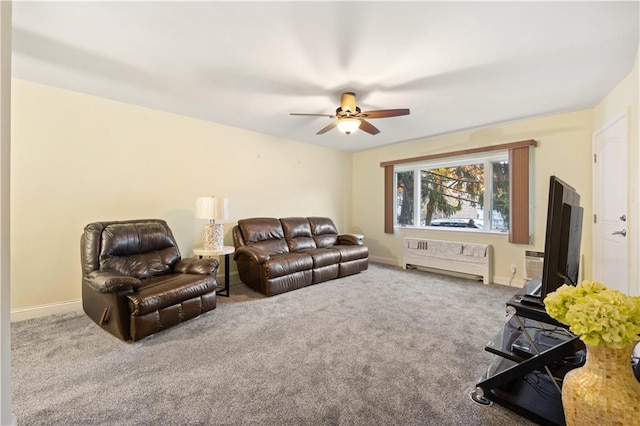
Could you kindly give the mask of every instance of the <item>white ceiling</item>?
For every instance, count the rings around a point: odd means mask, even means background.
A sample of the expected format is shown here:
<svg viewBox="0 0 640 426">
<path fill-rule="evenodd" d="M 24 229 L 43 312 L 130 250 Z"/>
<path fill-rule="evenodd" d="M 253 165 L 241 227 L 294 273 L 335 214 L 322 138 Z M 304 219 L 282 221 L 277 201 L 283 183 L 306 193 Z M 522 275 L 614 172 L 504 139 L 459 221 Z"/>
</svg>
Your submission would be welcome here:
<svg viewBox="0 0 640 426">
<path fill-rule="evenodd" d="M 595 106 L 632 68 L 638 50 L 640 13 L 638 1 L 626 2 L 151 2 L 46 2 L 13 1 L 13 74 L 18 78 L 295 140 L 348 151 L 357 151 L 507 121 L 579 110 Z M 289 116 L 289 112 L 334 113 L 343 91 L 354 91 L 361 110 L 411 108 L 410 116 L 370 120 L 382 132 L 374 136 L 361 132 L 346 136 L 335 129 L 319 137 L 315 133 L 330 122 L 330 118 Z"/>
</svg>

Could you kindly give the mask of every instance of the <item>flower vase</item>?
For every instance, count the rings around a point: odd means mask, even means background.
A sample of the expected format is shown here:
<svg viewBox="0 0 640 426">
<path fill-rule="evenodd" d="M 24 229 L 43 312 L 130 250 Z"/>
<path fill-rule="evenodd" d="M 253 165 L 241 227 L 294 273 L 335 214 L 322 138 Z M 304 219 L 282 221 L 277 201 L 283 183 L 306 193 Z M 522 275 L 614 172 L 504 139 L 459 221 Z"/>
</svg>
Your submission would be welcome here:
<svg viewBox="0 0 640 426">
<path fill-rule="evenodd" d="M 635 344 L 619 349 L 600 346 L 593 346 L 587 345 L 587 356 L 585 365 L 570 371 L 565 376 L 562 387 L 562 399 L 566 422 L 567 426 L 608 425 L 640 425 L 640 383 L 636 379 L 633 373 L 631 363 L 631 355 Z"/>
</svg>

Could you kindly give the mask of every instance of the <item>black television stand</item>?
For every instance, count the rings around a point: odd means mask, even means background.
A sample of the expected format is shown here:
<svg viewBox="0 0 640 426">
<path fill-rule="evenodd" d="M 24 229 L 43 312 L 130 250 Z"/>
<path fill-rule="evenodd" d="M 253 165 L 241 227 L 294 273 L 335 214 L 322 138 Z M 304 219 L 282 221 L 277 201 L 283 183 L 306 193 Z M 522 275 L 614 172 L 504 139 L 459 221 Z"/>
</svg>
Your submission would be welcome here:
<svg viewBox="0 0 640 426">
<path fill-rule="evenodd" d="M 521 296 L 531 289 L 526 288 L 512 297 L 506 304 L 508 319 L 503 328 L 484 349 L 495 355 L 485 374 L 476 385 L 474 400 L 478 401 L 484 399 L 493 401 L 542 425 L 565 425 L 561 399 L 561 388 L 562 380 L 567 372 L 583 364 L 586 356 L 584 344 L 563 325 L 552 319 L 542 306 L 521 303 Z"/>
</svg>

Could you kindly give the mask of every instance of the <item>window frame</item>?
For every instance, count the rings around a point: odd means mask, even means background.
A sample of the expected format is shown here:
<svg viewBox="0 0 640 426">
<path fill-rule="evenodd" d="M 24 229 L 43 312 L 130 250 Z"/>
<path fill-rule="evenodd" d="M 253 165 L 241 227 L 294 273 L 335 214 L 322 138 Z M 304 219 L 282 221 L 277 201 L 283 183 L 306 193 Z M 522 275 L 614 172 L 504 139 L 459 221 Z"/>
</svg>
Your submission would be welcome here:
<svg viewBox="0 0 640 426">
<path fill-rule="evenodd" d="M 394 188 L 398 188 L 397 173 L 412 171 L 414 183 L 413 206 L 413 225 L 397 224 L 398 215 L 394 213 L 393 222 L 394 228 L 408 228 L 443 231 L 459 231 L 481 233 L 507 234 L 509 230 L 483 229 L 471 228 L 441 227 L 426 225 L 421 225 L 422 201 L 421 187 L 422 171 L 426 171 L 439 168 L 449 168 L 463 165 L 478 164 L 482 163 L 484 172 L 484 190 L 485 194 L 483 206 L 483 223 L 491 225 L 491 208 L 493 197 L 493 162 L 509 161 L 509 150 L 502 150 L 449 157 L 445 157 L 413 163 L 405 163 L 393 166 Z M 397 207 L 397 192 L 396 194 L 396 203 L 394 203 L 394 212 Z"/>
<path fill-rule="evenodd" d="M 531 192 L 530 165 L 530 150 L 538 145 L 536 140 L 526 140 L 472 148 L 457 151 L 428 154 L 417 157 L 406 158 L 381 162 L 379 167 L 384 168 L 384 233 L 393 234 L 395 229 L 393 216 L 395 201 L 394 174 L 394 165 L 432 159 L 507 149 L 509 153 L 510 197 L 510 220 L 509 243 L 532 245 L 532 236 L 530 230 L 531 216 L 531 205 L 530 198 Z"/>
</svg>

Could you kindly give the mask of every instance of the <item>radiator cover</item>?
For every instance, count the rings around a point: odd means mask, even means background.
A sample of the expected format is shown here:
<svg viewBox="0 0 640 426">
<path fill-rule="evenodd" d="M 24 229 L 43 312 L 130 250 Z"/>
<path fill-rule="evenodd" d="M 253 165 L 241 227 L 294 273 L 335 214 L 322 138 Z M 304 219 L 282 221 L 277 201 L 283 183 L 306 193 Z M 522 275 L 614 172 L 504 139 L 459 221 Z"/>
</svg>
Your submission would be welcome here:
<svg viewBox="0 0 640 426">
<path fill-rule="evenodd" d="M 474 275 L 482 277 L 484 285 L 492 282 L 492 247 L 488 244 L 483 244 L 429 239 L 405 237 L 403 241 L 403 268 L 410 266 L 417 266 L 440 270 Z"/>
</svg>

